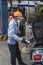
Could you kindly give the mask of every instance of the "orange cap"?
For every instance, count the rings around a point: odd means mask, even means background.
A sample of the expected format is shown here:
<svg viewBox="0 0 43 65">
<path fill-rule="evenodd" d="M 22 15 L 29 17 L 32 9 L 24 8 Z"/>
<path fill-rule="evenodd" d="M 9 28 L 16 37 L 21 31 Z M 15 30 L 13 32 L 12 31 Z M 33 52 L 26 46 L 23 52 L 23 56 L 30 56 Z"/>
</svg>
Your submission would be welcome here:
<svg viewBox="0 0 43 65">
<path fill-rule="evenodd" d="M 14 16 L 20 18 L 20 19 L 24 19 L 24 18 L 21 12 L 17 11 L 15 13 L 14 11 Z"/>
<path fill-rule="evenodd" d="M 22 17 L 22 13 L 18 11 L 16 11 L 15 13 L 14 11 L 14 16 L 17 17 Z"/>
</svg>

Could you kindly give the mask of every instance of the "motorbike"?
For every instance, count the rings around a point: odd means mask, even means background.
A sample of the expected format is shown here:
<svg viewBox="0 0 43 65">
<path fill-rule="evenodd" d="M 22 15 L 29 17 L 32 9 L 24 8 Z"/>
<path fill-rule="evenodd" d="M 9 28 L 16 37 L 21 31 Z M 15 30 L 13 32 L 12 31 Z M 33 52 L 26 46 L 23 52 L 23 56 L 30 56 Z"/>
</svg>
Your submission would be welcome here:
<svg viewBox="0 0 43 65">
<path fill-rule="evenodd" d="M 35 42 L 32 44 L 31 40 L 30 42 L 28 42 L 28 40 L 27 40 L 27 43 L 30 43 L 31 42 L 31 44 L 30 44 L 30 61 L 31 61 L 31 65 L 43 65 L 43 21 L 40 20 L 38 19 L 38 20 L 35 20 L 32 22 L 32 31 L 33 31 L 33 36 L 34 36 Z"/>
<path fill-rule="evenodd" d="M 34 65 L 43 65 L 43 48 L 40 48 L 40 45 L 39 48 L 32 48 L 31 51 L 31 57 L 30 55 L 31 59 L 31 64 Z"/>
<path fill-rule="evenodd" d="M 35 41 L 32 45 L 31 47 L 30 54 L 30 60 L 32 65 L 43 65 L 43 21 L 39 20 L 34 20 L 32 24 L 32 29 Z"/>
</svg>

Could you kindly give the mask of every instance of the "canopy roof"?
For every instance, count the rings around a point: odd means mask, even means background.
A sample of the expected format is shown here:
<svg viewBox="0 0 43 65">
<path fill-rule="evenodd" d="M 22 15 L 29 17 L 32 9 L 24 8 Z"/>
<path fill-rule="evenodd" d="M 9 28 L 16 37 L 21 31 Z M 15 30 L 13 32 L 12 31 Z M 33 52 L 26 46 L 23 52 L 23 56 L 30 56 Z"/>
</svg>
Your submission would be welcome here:
<svg viewBox="0 0 43 65">
<path fill-rule="evenodd" d="M 37 5 L 32 1 L 27 2 L 29 1 L 22 1 L 22 2 L 17 5 L 20 6 L 26 6 L 31 7 L 35 7 Z"/>
</svg>

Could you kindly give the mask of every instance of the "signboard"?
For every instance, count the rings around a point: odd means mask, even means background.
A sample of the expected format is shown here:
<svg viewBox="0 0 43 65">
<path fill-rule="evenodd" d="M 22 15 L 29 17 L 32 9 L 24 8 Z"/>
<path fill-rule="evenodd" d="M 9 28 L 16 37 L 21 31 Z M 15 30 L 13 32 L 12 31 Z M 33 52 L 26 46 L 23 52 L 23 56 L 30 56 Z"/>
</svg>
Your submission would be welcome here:
<svg viewBox="0 0 43 65">
<path fill-rule="evenodd" d="M 0 34 L 4 34 L 7 33 L 8 20 L 8 9 L 7 4 L 7 0 L 0 0 Z"/>
<path fill-rule="evenodd" d="M 0 33 L 2 29 L 2 12 L 1 9 L 2 11 L 1 5 L 1 1 L 0 4 Z"/>
<path fill-rule="evenodd" d="M 1 10 L 0 12 L 0 32 L 2 30 L 2 26 L 1 15 Z"/>
<path fill-rule="evenodd" d="M 5 4 L 7 3 L 7 0 L 2 0 L 2 3 Z"/>
</svg>

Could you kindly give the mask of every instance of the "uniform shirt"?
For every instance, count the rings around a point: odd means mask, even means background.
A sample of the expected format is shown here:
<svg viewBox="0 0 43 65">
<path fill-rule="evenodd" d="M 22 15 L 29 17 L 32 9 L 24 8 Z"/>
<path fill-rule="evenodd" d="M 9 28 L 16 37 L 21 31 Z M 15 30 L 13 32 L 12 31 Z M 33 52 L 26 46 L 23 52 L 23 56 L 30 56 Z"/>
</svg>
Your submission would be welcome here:
<svg viewBox="0 0 43 65">
<path fill-rule="evenodd" d="M 19 33 L 20 33 L 20 31 L 17 25 L 17 24 L 13 18 L 9 23 L 8 28 L 8 38 L 7 43 L 10 44 L 16 44 L 16 41 L 22 41 L 22 38 L 16 35 Z"/>
</svg>

